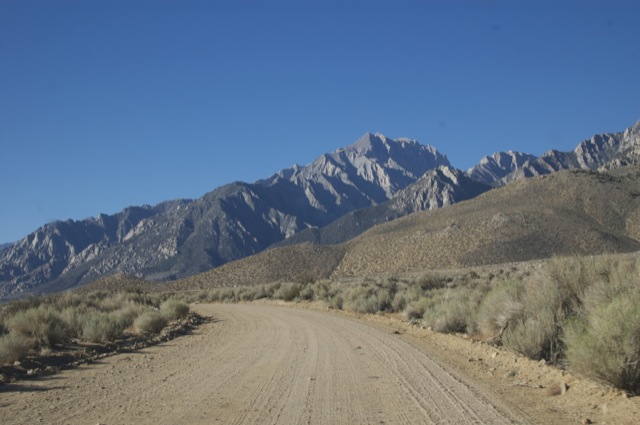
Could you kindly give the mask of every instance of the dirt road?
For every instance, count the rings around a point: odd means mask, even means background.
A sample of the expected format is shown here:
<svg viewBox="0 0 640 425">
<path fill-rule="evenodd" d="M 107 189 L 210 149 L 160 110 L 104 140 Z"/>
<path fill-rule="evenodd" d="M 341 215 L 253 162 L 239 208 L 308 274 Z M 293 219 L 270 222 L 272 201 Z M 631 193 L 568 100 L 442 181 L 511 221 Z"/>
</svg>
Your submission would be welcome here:
<svg viewBox="0 0 640 425">
<path fill-rule="evenodd" d="M 192 334 L 136 353 L 120 354 L 94 363 L 38 380 L 9 385 L 0 390 L 0 424 L 216 424 L 487 424 L 536 423 L 500 399 L 433 361 L 428 354 L 392 332 L 382 330 L 356 320 L 321 312 L 255 304 L 244 305 L 205 305 L 196 307 L 200 313 L 215 317 L 216 322 L 204 324 Z"/>
</svg>

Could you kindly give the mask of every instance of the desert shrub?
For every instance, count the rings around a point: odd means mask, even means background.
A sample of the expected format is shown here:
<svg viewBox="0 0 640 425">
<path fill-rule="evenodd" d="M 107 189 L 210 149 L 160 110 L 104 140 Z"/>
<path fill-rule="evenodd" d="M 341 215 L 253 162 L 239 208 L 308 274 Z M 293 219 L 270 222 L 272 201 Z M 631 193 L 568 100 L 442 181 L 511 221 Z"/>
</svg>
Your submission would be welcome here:
<svg viewBox="0 0 640 425">
<path fill-rule="evenodd" d="M 136 318 L 133 324 L 135 328 L 139 331 L 143 332 L 158 333 L 168 324 L 168 319 L 158 312 L 151 310 L 153 311 L 148 311 Z"/>
<path fill-rule="evenodd" d="M 407 306 L 407 301 L 405 296 L 404 293 L 398 292 L 394 295 L 391 305 L 391 308 L 393 312 L 399 312 L 404 311 Z"/>
<path fill-rule="evenodd" d="M 233 289 L 234 288 L 224 288 L 217 291 L 218 296 L 216 301 L 223 302 L 236 302 L 235 293 Z"/>
<path fill-rule="evenodd" d="M 520 353 L 532 359 L 540 359 L 557 360 L 558 356 L 558 347 L 553 345 L 558 343 L 557 322 L 551 311 L 547 309 L 543 309 L 536 314 L 528 314 L 515 320 L 511 321 L 502 338 L 502 342 L 504 346 L 512 350 Z"/>
<path fill-rule="evenodd" d="M 610 382 L 616 386 L 636 393 L 640 393 L 640 295 L 638 257 L 621 259 L 604 257 L 599 260 L 595 281 L 591 281 L 580 297 L 580 309 L 564 323 L 564 343 L 566 347 L 566 358 L 571 367 L 587 375 Z"/>
<path fill-rule="evenodd" d="M 83 325 L 81 335 L 82 339 L 90 342 L 105 343 L 117 339 L 128 325 L 127 321 L 117 315 L 100 312 L 93 312 L 87 316 Z"/>
<path fill-rule="evenodd" d="M 438 289 L 446 287 L 450 280 L 444 277 L 434 274 L 428 274 L 421 277 L 417 283 L 419 287 L 423 290 L 431 290 Z"/>
<path fill-rule="evenodd" d="M 572 368 L 590 376 L 607 381 L 620 388 L 640 394 L 640 296 L 637 290 L 634 296 L 619 296 L 589 311 L 587 319 L 575 319 L 567 322 L 565 329 L 566 356 L 569 364 Z"/>
<path fill-rule="evenodd" d="M 148 311 L 148 307 L 138 304 L 132 302 L 128 302 L 128 303 L 124 305 L 118 310 L 112 313 L 118 315 L 124 323 L 130 326 L 138 316 L 142 315 L 144 312 Z"/>
<path fill-rule="evenodd" d="M 250 300 L 258 300 L 262 299 L 269 298 L 272 294 L 268 292 L 264 285 L 262 285 L 262 286 L 254 288 L 253 289 Z"/>
<path fill-rule="evenodd" d="M 7 325 L 12 332 L 26 337 L 35 339 L 40 346 L 51 346 L 63 342 L 69 335 L 67 327 L 65 323 L 57 312 L 50 307 L 41 306 L 37 308 L 31 308 L 27 310 L 20 311 L 8 320 Z"/>
<path fill-rule="evenodd" d="M 65 292 L 65 293 L 50 295 L 46 301 L 46 303 L 52 305 L 58 310 L 63 310 L 67 308 L 78 307 L 85 303 L 82 296 L 71 292 Z"/>
<path fill-rule="evenodd" d="M 287 283 L 281 285 L 273 294 L 273 298 L 282 300 L 287 301 L 292 301 L 299 297 L 301 291 L 302 285 L 298 283 Z"/>
<path fill-rule="evenodd" d="M 314 296 L 314 291 L 312 285 L 305 285 L 301 290 L 299 296 L 300 300 L 313 300 Z"/>
<path fill-rule="evenodd" d="M 373 285 L 365 282 L 365 283 L 351 287 L 345 294 L 345 307 L 356 312 L 372 314 L 385 311 L 389 311 L 393 300 L 393 296 L 390 288 L 377 285 Z"/>
<path fill-rule="evenodd" d="M 180 319 L 188 315 L 190 310 L 189 305 L 181 301 L 173 299 L 170 299 L 163 302 L 160 306 L 160 311 L 167 319 L 171 320 L 175 320 Z"/>
<path fill-rule="evenodd" d="M 403 316 L 404 316 L 406 320 L 413 322 L 422 319 L 424 312 L 423 310 L 419 309 L 414 305 L 410 305 L 406 306 L 403 312 Z"/>
<path fill-rule="evenodd" d="M 507 280 L 494 287 L 486 296 L 481 303 L 477 316 L 476 330 L 486 336 L 490 336 L 495 337 L 501 334 L 509 324 L 520 318 L 524 312 L 524 305 L 520 300 L 522 291 L 524 287 L 522 282 Z"/>
<path fill-rule="evenodd" d="M 82 329 L 84 325 L 89 309 L 84 306 L 77 306 L 73 307 L 68 307 L 58 313 L 63 321 L 64 321 L 66 325 L 69 338 L 77 338 L 81 337 L 82 333 Z"/>
<path fill-rule="evenodd" d="M 423 321 L 434 330 L 438 332 L 465 332 L 470 328 L 474 326 L 475 318 L 483 292 L 481 288 L 476 288 L 461 286 L 432 291 L 433 298 L 427 298 L 423 303 L 424 310 L 422 317 Z"/>
<path fill-rule="evenodd" d="M 330 290 L 331 285 L 330 281 L 326 280 L 320 280 L 315 282 L 312 286 L 315 295 L 317 299 L 323 300 L 326 298 L 327 294 Z"/>
<path fill-rule="evenodd" d="M 564 260 L 552 267 L 550 278 L 541 277 L 529 278 L 525 280 L 507 280 L 499 283 L 489 292 L 481 304 L 477 316 L 476 330 L 486 336 L 495 338 L 506 347 L 533 359 L 545 359 L 551 361 L 557 361 L 562 358 L 563 347 L 561 329 L 561 323 L 568 317 L 574 314 L 579 304 L 580 286 L 585 282 L 573 279 L 566 282 L 558 279 L 565 273 L 555 269 L 565 264 Z"/>
<path fill-rule="evenodd" d="M 29 351 L 33 345 L 33 341 L 22 335 L 10 333 L 0 336 L 0 364 L 7 363 L 11 363 L 24 357 Z"/>
<path fill-rule="evenodd" d="M 326 301 L 328 303 L 329 307 L 334 309 L 341 310 L 343 309 L 344 305 L 344 300 L 342 296 L 338 294 L 336 294 L 328 297 Z"/>
<path fill-rule="evenodd" d="M 253 298 L 255 291 L 253 288 L 247 287 L 239 287 L 234 290 L 234 300 L 237 301 L 249 301 L 253 300 Z"/>
<path fill-rule="evenodd" d="M 405 309 L 403 314 L 410 320 L 418 320 L 422 319 L 425 312 L 429 309 L 433 307 L 434 303 L 433 299 L 428 296 L 423 296 L 416 300 L 409 303 Z"/>
<path fill-rule="evenodd" d="M 208 301 L 209 297 L 209 292 L 203 290 L 203 291 L 198 292 L 196 296 L 196 300 L 199 302 L 204 302 Z"/>
<path fill-rule="evenodd" d="M 220 300 L 220 294 L 218 290 L 211 290 L 207 292 L 206 293 L 206 297 L 202 300 L 204 301 L 212 303 L 219 302 Z"/>
</svg>

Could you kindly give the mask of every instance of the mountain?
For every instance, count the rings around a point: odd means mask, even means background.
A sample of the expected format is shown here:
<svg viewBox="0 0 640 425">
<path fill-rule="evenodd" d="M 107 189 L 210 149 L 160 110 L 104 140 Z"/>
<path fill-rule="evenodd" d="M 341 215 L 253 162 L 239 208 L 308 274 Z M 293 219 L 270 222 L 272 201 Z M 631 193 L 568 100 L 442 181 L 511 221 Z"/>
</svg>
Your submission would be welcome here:
<svg viewBox="0 0 640 425">
<path fill-rule="evenodd" d="M 494 153 L 493 155 L 484 157 L 477 165 L 467 171 L 467 175 L 474 180 L 490 185 L 499 182 L 513 172 L 520 169 L 532 161 L 537 160 L 534 155 L 519 152 L 509 151 Z"/>
<path fill-rule="evenodd" d="M 548 258 L 553 256 L 582 255 L 636 251 L 640 249 L 640 171 L 634 167 L 617 175 L 581 170 L 566 171 L 516 181 L 502 188 L 489 191 L 473 199 L 455 204 L 448 208 L 418 213 L 375 227 L 352 241 L 343 259 L 332 275 L 340 277 L 384 272 L 389 273 L 493 264 Z"/>
<path fill-rule="evenodd" d="M 269 249 L 258 254 L 170 284 L 172 290 L 251 284 L 256 282 L 289 281 L 302 279 L 312 270 L 322 277 L 345 279 L 383 274 L 423 273 L 430 270 L 449 269 L 542 259 L 556 256 L 632 252 L 640 250 L 640 168 L 628 167 L 611 173 L 574 170 L 520 180 L 444 208 L 418 212 L 374 227 L 347 242 L 335 245 L 302 244 Z"/>
<path fill-rule="evenodd" d="M 0 244 L 0 251 L 8 248 L 12 246 L 14 244 L 12 243 L 2 243 L 4 244 Z"/>
<path fill-rule="evenodd" d="M 464 173 L 451 167 L 446 157 L 435 149 L 408 139 L 390 139 L 380 134 L 366 134 L 352 145 L 321 156 L 306 166 L 294 166 L 252 184 L 237 182 L 220 187 L 198 199 L 169 201 L 155 206 L 130 207 L 117 214 L 77 221 L 67 220 L 46 225 L 11 246 L 0 249 L 0 299 L 30 292 L 50 292 L 77 286 L 107 275 L 125 274 L 157 281 L 165 281 L 193 275 L 260 252 L 286 239 L 283 245 L 307 242 L 326 244 L 338 244 L 387 226 L 389 221 L 417 212 L 454 204 L 440 214 L 447 214 L 460 201 L 473 198 L 493 187 L 510 186 L 527 177 L 542 176 L 568 169 L 610 171 L 638 162 L 640 154 L 640 121 L 623 132 L 597 135 L 582 142 L 571 152 L 550 151 L 539 157 L 517 152 L 496 153 Z M 494 255 L 493 259 L 514 258 L 514 253 L 527 251 L 521 257 L 570 252 L 570 244 L 552 249 L 531 235 L 523 234 L 523 240 L 536 242 L 530 247 L 517 247 L 494 240 L 473 255 Z M 579 233 L 584 227 L 598 232 L 586 222 L 576 228 L 568 218 L 562 219 L 548 208 L 540 213 L 541 218 L 552 212 L 548 222 Z M 601 246 L 619 251 L 634 246 L 634 236 L 615 234 L 614 243 L 604 238 Z M 309 267 L 323 275 L 337 257 L 331 250 L 307 249 L 327 262 L 318 269 L 309 262 Z M 434 239 L 433 246 L 423 247 L 430 255 L 428 264 L 438 266 L 442 252 L 434 249 L 443 243 Z M 347 249 L 338 269 L 357 273 L 358 267 L 345 266 L 345 261 L 355 261 Z M 459 252 L 469 252 L 471 245 L 463 245 L 446 255 L 446 261 L 455 261 Z M 532 200 L 516 196 L 513 200 L 503 202 L 505 208 Z M 371 246 L 371 253 L 361 252 L 363 261 L 377 251 L 388 247 Z M 578 247 L 587 242 L 577 238 L 569 239 Z M 538 223 L 539 219 L 531 215 L 526 223 Z M 450 233 L 458 228 L 442 222 Z M 540 223 L 540 235 L 550 229 Z M 498 251 L 496 247 L 508 247 L 508 252 Z M 563 211 L 571 211 L 571 205 L 566 204 Z M 410 257 L 417 261 L 424 253 Z M 599 234 L 614 235 L 606 229 Z M 407 260 L 397 258 L 397 266 Z M 414 237 L 424 231 L 418 228 Z"/>
<path fill-rule="evenodd" d="M 130 207 L 117 214 L 77 221 L 69 220 L 47 224 L 10 247 L 0 251 L 0 297 L 14 296 L 28 291 L 47 292 L 65 289 L 111 274 L 129 274 L 153 280 L 169 280 L 191 275 L 258 252 L 273 244 L 306 228 L 325 226 L 348 212 L 385 202 L 431 169 L 449 165 L 448 159 L 434 148 L 406 139 L 390 139 L 380 134 L 367 134 L 351 145 L 322 156 L 305 167 L 295 166 L 252 184 L 238 182 L 225 185 L 195 200 L 180 200 L 167 202 L 154 206 Z"/>
<path fill-rule="evenodd" d="M 350 212 L 324 227 L 305 229 L 278 243 L 273 246 L 288 246 L 308 242 L 319 244 L 336 244 L 348 241 L 374 226 L 383 223 L 405 216 L 418 211 L 430 210 L 447 206 L 477 196 L 492 188 L 488 185 L 475 181 L 461 171 L 448 166 L 441 166 L 435 169 L 427 171 L 420 179 L 395 194 L 390 200 L 375 206 Z"/>
<path fill-rule="evenodd" d="M 495 186 L 501 186 L 518 179 L 548 174 L 562 170 L 574 169 L 591 170 L 609 170 L 627 165 L 640 163 L 640 120 L 636 124 L 622 132 L 599 134 L 581 142 L 573 151 L 565 152 L 551 150 L 539 157 L 528 154 L 510 151 L 506 153 L 500 152 L 483 158 L 479 164 L 466 171 L 468 176 L 481 182 Z"/>
</svg>

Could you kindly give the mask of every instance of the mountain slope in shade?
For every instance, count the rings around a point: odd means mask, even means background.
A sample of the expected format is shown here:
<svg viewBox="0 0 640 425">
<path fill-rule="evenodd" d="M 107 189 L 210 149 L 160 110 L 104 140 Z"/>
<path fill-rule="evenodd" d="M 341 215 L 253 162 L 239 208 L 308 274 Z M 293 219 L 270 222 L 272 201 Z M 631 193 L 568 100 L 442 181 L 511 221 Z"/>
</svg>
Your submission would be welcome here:
<svg viewBox="0 0 640 425">
<path fill-rule="evenodd" d="M 165 280 L 188 276 L 255 253 L 305 228 L 324 226 L 350 211 L 384 202 L 398 191 L 415 181 L 428 170 L 450 162 L 434 148 L 405 139 L 393 140 L 379 134 L 367 134 L 352 145 L 322 156 L 305 167 L 295 166 L 253 184 L 238 182 L 223 186 L 196 200 L 167 202 L 154 207 L 132 207 L 112 216 L 104 215 L 88 220 L 57 222 L 42 227 L 13 246 L 0 251 L 0 298 L 28 291 L 48 292 L 69 288 L 109 274 L 121 273 L 139 276 L 154 280 Z"/>
</svg>

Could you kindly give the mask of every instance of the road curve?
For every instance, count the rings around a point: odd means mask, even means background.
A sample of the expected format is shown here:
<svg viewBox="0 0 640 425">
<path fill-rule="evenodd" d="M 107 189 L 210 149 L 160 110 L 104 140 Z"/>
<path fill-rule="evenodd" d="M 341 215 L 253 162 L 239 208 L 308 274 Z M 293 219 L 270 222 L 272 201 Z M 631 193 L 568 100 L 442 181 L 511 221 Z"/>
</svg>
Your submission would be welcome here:
<svg viewBox="0 0 640 425">
<path fill-rule="evenodd" d="M 407 343 L 398 335 L 375 328 L 359 321 L 323 312 L 256 304 L 234 305 L 199 305 L 196 311 L 215 318 L 214 322 L 203 325 L 191 335 L 135 353 L 121 354 L 46 378 L 9 385 L 0 390 L 0 422 L 4 424 L 217 424 L 509 424 L 534 422 L 495 396 L 479 389 L 434 361 L 424 352 Z"/>
</svg>

